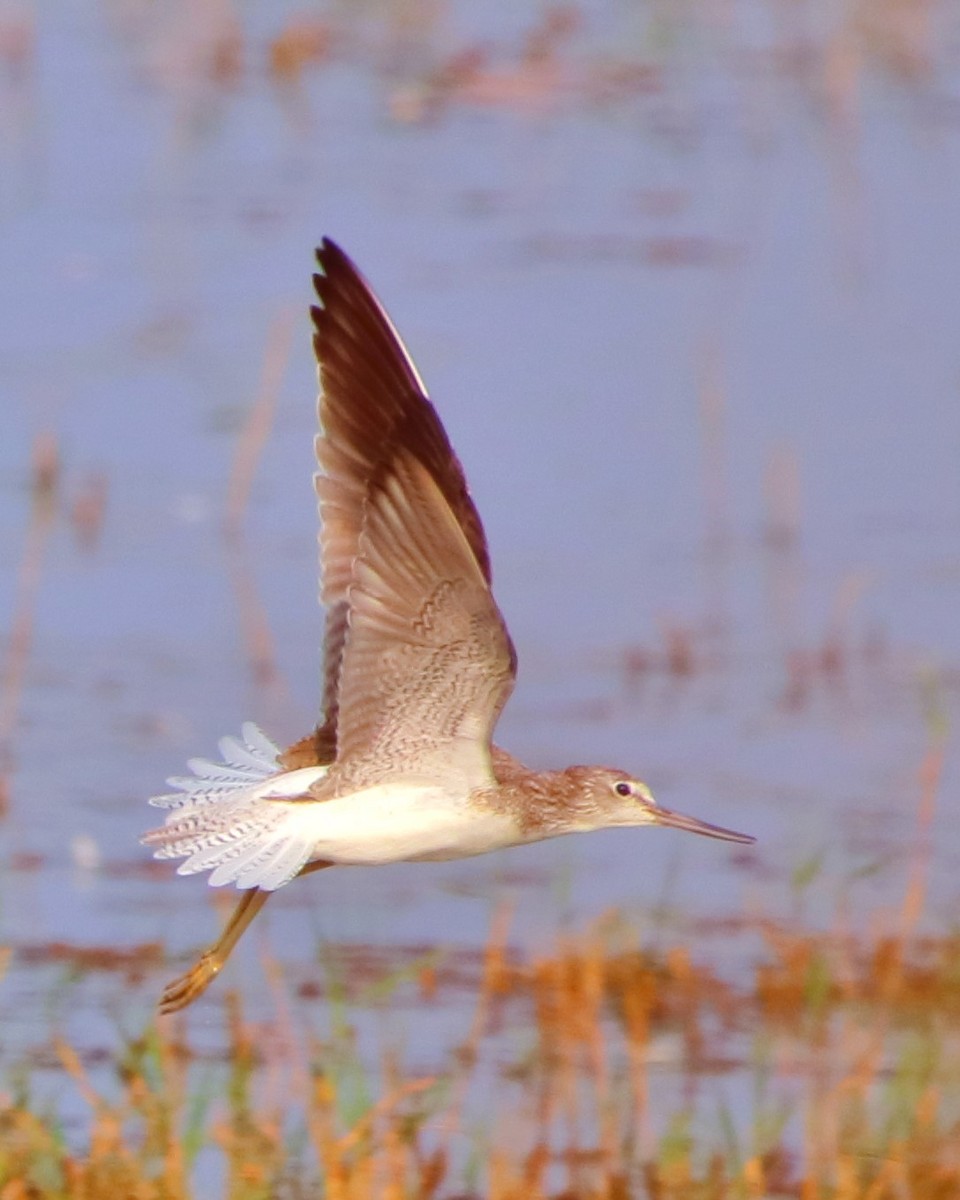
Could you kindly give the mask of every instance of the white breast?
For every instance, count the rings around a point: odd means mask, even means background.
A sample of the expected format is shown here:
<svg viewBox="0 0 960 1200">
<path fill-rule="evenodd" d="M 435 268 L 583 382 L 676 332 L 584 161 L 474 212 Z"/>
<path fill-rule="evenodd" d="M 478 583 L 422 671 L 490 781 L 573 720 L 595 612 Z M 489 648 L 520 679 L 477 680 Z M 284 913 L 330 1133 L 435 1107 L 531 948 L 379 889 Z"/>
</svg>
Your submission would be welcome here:
<svg viewBox="0 0 960 1200">
<path fill-rule="evenodd" d="M 474 855 L 513 844 L 519 840 L 513 824 L 505 815 L 475 808 L 465 799 L 453 798 L 441 788 L 411 784 L 383 784 L 343 797 L 303 807 L 310 809 L 309 818 L 313 843 L 311 858 L 345 864 L 372 865 L 403 861 L 447 860 Z"/>
</svg>

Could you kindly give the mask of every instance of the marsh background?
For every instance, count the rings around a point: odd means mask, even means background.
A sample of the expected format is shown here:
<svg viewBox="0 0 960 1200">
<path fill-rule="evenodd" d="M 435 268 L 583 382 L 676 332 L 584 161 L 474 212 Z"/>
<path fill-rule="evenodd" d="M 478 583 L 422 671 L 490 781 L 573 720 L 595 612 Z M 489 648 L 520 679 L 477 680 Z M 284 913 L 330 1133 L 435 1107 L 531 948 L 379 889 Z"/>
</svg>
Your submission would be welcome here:
<svg viewBox="0 0 960 1200">
<path fill-rule="evenodd" d="M 91 1106 L 62 1068 L 67 1044 L 106 1097 L 117 1096 L 117 1058 L 148 1028 L 159 986 L 223 919 L 211 890 L 147 859 L 136 838 L 154 819 L 144 799 L 251 717 L 280 742 L 300 736 L 316 718 L 320 657 L 312 451 L 316 388 L 307 321 L 313 246 L 329 234 L 360 263 L 404 335 L 462 460 L 491 543 L 497 596 L 520 652 L 520 681 L 497 738 L 530 763 L 612 762 L 638 772 L 668 805 L 758 835 L 751 851 L 677 834 L 611 831 L 456 864 L 341 872 L 304 881 L 278 895 L 213 989 L 184 1019 L 212 1107 L 231 1042 L 222 1007 L 235 988 L 264 1046 L 276 1032 L 278 1005 L 331 1052 L 345 1043 L 368 1105 L 380 1094 L 386 1051 L 420 1073 L 439 1070 L 471 1019 L 480 951 L 507 912 L 509 950 L 522 958 L 599 927 L 650 953 L 676 946 L 743 987 L 767 949 L 762 922 L 810 931 L 903 929 L 904 894 L 919 895 L 908 929 L 936 938 L 955 932 L 960 892 L 955 726 L 960 675 L 960 70 L 960 13 L 954 3 L 422 3 L 0 3 L 0 738 L 4 786 L 0 847 L 0 938 L 8 953 L 0 997 L 0 1093 L 55 1114 L 67 1146 L 85 1152 Z M 707 1095 L 744 1137 L 754 1118 L 756 1049 L 750 1025 L 716 1035 Z M 665 1034 L 650 1055 L 659 1067 L 644 1145 L 657 1145 L 682 1110 L 706 1146 L 712 1121 L 691 1103 L 684 1043 Z M 464 1109 L 461 1158 L 504 1101 L 502 1067 L 525 1038 L 522 1019 L 488 1044 Z M 205 1145 L 191 1169 L 219 1179 L 218 1150 Z M 800 1148 L 802 1119 L 785 1108 L 784 1142 Z M 956 1067 L 940 1088 L 957 1106 Z"/>
</svg>

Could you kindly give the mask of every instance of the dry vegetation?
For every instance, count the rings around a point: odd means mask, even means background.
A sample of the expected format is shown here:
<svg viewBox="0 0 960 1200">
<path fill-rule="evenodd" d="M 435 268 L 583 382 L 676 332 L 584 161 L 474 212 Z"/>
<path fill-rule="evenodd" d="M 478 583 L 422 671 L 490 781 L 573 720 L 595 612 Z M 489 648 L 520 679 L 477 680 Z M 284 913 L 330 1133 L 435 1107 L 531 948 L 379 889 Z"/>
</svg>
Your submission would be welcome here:
<svg viewBox="0 0 960 1200">
<path fill-rule="evenodd" d="M 352 1039 L 350 1001 L 326 997 L 339 1012 L 328 1039 L 301 1032 L 298 1017 L 317 996 L 290 997 L 278 977 L 276 1017 L 267 1024 L 247 1021 L 236 993 L 227 995 L 225 1062 L 214 1065 L 190 1045 L 183 1020 L 153 1025 L 116 1059 L 114 1085 L 97 1089 L 72 1047 L 55 1040 L 54 1053 L 90 1116 L 82 1138 L 62 1134 L 57 1114 L 34 1107 L 28 1079 L 0 1105 L 0 1197 L 176 1197 L 196 1196 L 197 1177 L 226 1175 L 225 1194 L 233 1198 L 324 1196 L 336 1200 L 474 1197 L 790 1197 L 841 1200 L 945 1200 L 960 1193 L 960 936 L 920 937 L 913 933 L 814 933 L 759 920 L 739 932 L 764 939 L 751 979 L 734 985 L 675 944 L 656 954 L 637 950 L 623 923 L 611 918 L 538 958 L 511 953 L 502 920 L 491 935 L 473 992 L 473 1013 L 456 997 L 465 1014 L 462 1042 L 434 1048 L 445 1067 L 427 1076 L 406 1069 L 397 1052 L 386 1053 L 377 1071 L 365 1073 Z M 397 998 L 440 1005 L 449 986 L 441 958 L 383 971 L 376 983 L 386 1013 Z M 722 1083 L 736 1078 L 745 1101 L 726 1108 Z M 485 1129 L 468 1116 L 470 1100 L 479 1091 Z"/>
</svg>

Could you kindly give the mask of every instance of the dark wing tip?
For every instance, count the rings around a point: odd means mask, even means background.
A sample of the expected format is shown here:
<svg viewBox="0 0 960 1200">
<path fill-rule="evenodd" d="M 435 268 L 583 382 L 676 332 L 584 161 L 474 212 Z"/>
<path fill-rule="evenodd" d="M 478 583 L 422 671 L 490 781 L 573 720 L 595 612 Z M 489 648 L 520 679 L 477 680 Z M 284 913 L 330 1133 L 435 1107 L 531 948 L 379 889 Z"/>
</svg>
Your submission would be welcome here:
<svg viewBox="0 0 960 1200">
<path fill-rule="evenodd" d="M 313 275 L 313 283 L 318 296 L 323 300 L 323 293 L 327 279 L 334 282 L 338 276 L 351 278 L 363 286 L 366 290 L 370 290 L 363 276 L 353 261 L 340 246 L 329 238 L 324 237 L 315 251 L 315 257 L 320 272 Z"/>
<path fill-rule="evenodd" d="M 311 276 L 318 303 L 310 309 L 315 329 L 319 332 L 329 318 L 337 324 L 349 323 L 359 327 L 365 324 L 375 326 L 381 323 L 389 324 L 370 285 L 351 258 L 332 240 L 324 237 L 315 252 L 318 271 Z M 340 315 L 327 318 L 333 309 Z"/>
<path fill-rule="evenodd" d="M 328 263 L 337 261 L 344 262 L 350 262 L 349 258 L 336 242 L 327 237 L 323 237 L 315 252 L 316 260 L 321 269 L 325 271 Z"/>
<path fill-rule="evenodd" d="M 371 471 L 400 445 L 412 450 L 433 477 L 464 530 L 485 577 L 490 578 L 489 555 L 480 519 L 469 496 L 462 470 L 410 356 L 376 294 L 352 259 L 331 239 L 324 237 L 315 252 L 319 272 L 312 277 L 318 303 L 310 309 L 314 329 L 313 344 L 321 379 L 321 421 L 327 428 L 337 425 L 343 438 L 348 424 L 353 462 L 365 461 Z"/>
</svg>

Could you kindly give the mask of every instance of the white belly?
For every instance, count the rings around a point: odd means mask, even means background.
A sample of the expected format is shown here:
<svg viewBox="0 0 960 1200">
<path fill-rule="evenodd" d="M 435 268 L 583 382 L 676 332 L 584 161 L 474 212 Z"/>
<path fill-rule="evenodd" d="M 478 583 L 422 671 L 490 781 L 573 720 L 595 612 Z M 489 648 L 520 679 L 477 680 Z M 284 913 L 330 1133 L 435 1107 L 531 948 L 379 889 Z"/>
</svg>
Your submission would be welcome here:
<svg viewBox="0 0 960 1200">
<path fill-rule="evenodd" d="M 471 806 L 466 799 L 453 799 L 440 788 L 409 784 L 401 785 L 382 784 L 354 794 L 310 805 L 311 859 L 358 865 L 373 865 L 404 861 L 439 861 L 471 856 L 514 844 L 519 840 L 512 822 L 506 816 Z"/>
</svg>

